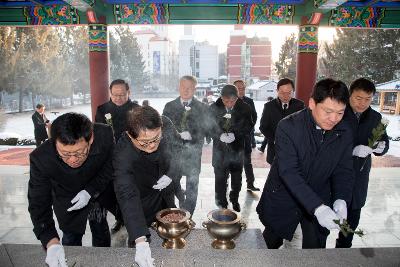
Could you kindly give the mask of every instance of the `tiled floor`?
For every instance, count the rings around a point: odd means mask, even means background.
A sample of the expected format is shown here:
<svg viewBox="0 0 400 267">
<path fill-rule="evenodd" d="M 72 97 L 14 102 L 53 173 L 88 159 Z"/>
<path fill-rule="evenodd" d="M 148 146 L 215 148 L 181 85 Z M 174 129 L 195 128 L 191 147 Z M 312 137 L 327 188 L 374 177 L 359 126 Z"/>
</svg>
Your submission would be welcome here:
<svg viewBox="0 0 400 267">
<path fill-rule="evenodd" d="M 362 212 L 360 226 L 367 234 L 362 238 L 354 237 L 354 247 L 400 247 L 400 168 L 374 168 L 371 174 L 369 192 L 367 203 Z M 26 243 L 35 244 L 39 243 L 34 236 L 30 219 L 27 209 L 27 185 L 29 177 L 29 166 L 12 166 L 2 165 L 0 169 L 0 243 Z M 200 180 L 199 196 L 196 210 L 193 217 L 197 228 L 201 228 L 201 222 L 206 220 L 208 212 L 216 208 L 214 204 L 214 188 L 213 169 L 210 164 L 203 164 Z M 263 228 L 258 219 L 255 209 L 261 193 L 249 193 L 242 191 L 240 197 L 240 203 L 242 207 L 241 215 L 248 228 Z M 263 187 L 269 169 L 265 168 L 255 168 L 256 186 Z M 122 230 L 113 236 L 112 244 L 116 247 L 125 245 L 126 231 Z M 285 243 L 285 248 L 301 248 L 301 235 L 296 235 L 294 241 Z M 333 248 L 336 233 L 329 236 L 327 247 Z M 86 233 L 83 243 L 87 246 L 91 245 L 90 231 Z M 109 221 L 112 226 L 113 219 L 110 215 Z"/>
</svg>

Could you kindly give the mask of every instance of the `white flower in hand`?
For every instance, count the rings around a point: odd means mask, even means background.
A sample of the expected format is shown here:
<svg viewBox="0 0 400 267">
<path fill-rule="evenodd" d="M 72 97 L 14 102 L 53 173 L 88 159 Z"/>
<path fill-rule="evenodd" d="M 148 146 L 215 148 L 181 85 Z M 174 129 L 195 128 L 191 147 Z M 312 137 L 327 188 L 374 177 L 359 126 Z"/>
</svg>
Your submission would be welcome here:
<svg viewBox="0 0 400 267">
<path fill-rule="evenodd" d="M 227 113 L 223 116 L 223 117 L 227 119 L 231 119 L 231 114 Z"/>
<path fill-rule="evenodd" d="M 108 114 L 105 114 L 105 118 L 108 120 L 109 120 L 113 117 L 112 116 L 110 113 L 106 113 Z"/>
<path fill-rule="evenodd" d="M 187 106 L 183 107 L 185 108 L 185 111 L 190 111 L 191 109 L 191 107 Z"/>
<path fill-rule="evenodd" d="M 381 121 L 382 124 L 386 126 L 389 124 L 389 120 L 386 118 L 382 118 Z"/>
</svg>

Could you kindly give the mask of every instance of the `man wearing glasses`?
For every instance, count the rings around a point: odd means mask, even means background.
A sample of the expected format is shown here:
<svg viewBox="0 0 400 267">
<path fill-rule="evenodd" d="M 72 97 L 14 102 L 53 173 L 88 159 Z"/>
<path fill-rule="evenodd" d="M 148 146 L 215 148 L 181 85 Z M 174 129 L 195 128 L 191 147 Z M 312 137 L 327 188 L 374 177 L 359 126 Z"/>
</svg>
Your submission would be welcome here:
<svg viewBox="0 0 400 267">
<path fill-rule="evenodd" d="M 114 145 L 114 140 L 111 127 L 101 124 L 93 124 L 84 114 L 67 113 L 58 117 L 51 126 L 51 138 L 44 143 L 30 154 L 30 178 L 28 186 L 28 192 L 29 210 L 34 227 L 33 231 L 47 251 L 46 263 L 51 267 L 66 266 L 63 245 L 72 246 L 82 246 L 82 235 L 85 233 L 86 223 L 88 219 L 92 234 L 92 246 L 109 247 L 111 242 L 109 230 L 106 218 L 106 208 L 112 211 L 116 204 L 111 182 L 112 178 L 112 153 Z M 63 233 L 61 245 L 53 217 L 53 210 L 56 215 L 59 227 Z"/>
<path fill-rule="evenodd" d="M 180 137 L 170 120 L 166 117 L 161 117 L 155 109 L 149 106 L 142 106 L 128 112 L 127 132 L 123 133 L 115 149 L 113 159 L 114 173 L 113 177 L 115 191 L 129 237 L 129 247 L 134 241 L 136 248 L 135 261 L 142 267 L 153 266 L 153 260 L 147 239 L 150 235 L 148 228 L 155 219 L 156 213 L 162 209 L 175 207 L 173 188 L 171 184 L 173 177 L 177 177 L 178 171 L 177 164 L 182 144 Z"/>
<path fill-rule="evenodd" d="M 129 97 L 130 93 L 129 85 L 122 79 L 118 79 L 111 82 L 109 89 L 110 89 L 110 100 L 107 102 L 99 106 L 96 113 L 95 120 L 97 122 L 108 124 L 112 126 L 114 133 L 115 141 L 117 142 L 121 135 L 127 128 L 126 122 L 127 112 L 132 109 L 139 106 L 139 105 L 131 101 Z M 115 216 L 116 221 L 112 228 L 112 232 L 117 232 L 124 225 L 121 214 L 118 207 L 117 208 L 116 218 Z"/>
</svg>

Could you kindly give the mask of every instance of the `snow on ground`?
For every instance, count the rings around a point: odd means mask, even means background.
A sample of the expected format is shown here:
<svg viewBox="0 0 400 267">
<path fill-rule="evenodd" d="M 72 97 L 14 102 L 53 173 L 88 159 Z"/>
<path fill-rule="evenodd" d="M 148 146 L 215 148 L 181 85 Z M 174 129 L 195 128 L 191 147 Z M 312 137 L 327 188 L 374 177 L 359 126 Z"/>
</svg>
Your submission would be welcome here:
<svg viewBox="0 0 400 267">
<path fill-rule="evenodd" d="M 33 124 L 31 118 L 32 112 L 25 113 L 5 114 L 4 116 L 6 120 L 5 125 L 0 128 L 0 138 L 3 136 L 7 137 L 16 136 L 20 136 L 27 139 L 33 139 Z M 91 115 L 91 107 L 90 104 L 78 105 L 63 109 L 47 110 L 46 115 L 51 122 L 57 117 L 52 112 L 56 111 L 61 113 L 56 114 L 58 116 L 67 112 L 76 112 L 86 114 L 90 119 Z M 383 114 L 383 117 L 387 118 L 390 122 L 387 129 L 388 135 L 394 138 L 400 137 L 400 116 L 396 116 L 391 114 Z M 149 98 L 150 105 L 155 108 L 158 112 L 162 113 L 165 104 L 174 98 Z M 255 129 L 257 133 L 259 130 L 259 124 L 265 102 L 263 101 L 255 101 L 255 106 L 257 111 L 258 117 Z M 400 141 L 390 141 L 390 148 L 388 152 L 389 155 L 400 156 Z M 144 99 L 137 99 L 140 105 Z M 374 106 L 373 108 L 377 110 L 380 107 Z"/>
</svg>

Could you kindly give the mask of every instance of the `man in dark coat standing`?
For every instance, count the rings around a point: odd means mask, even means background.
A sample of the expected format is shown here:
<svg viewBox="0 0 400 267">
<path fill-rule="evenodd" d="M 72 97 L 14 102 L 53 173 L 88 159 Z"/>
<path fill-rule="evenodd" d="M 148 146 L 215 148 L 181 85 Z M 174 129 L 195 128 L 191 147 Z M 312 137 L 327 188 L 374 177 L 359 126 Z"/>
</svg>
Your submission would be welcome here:
<svg viewBox="0 0 400 267">
<path fill-rule="evenodd" d="M 253 127 L 250 133 L 245 137 L 244 160 L 244 169 L 246 177 L 247 187 L 247 191 L 260 191 L 260 189 L 254 186 L 255 178 L 251 159 L 252 147 L 252 140 L 254 137 L 254 126 L 257 120 L 257 114 L 253 100 L 245 95 L 246 89 L 246 83 L 242 80 L 236 80 L 233 84 L 237 87 L 238 91 L 238 97 L 251 107 L 252 115 Z"/>
<path fill-rule="evenodd" d="M 227 181 L 230 173 L 231 177 L 231 190 L 229 195 L 229 199 L 235 211 L 240 212 L 240 205 L 238 201 L 241 185 L 243 166 L 245 142 L 245 138 L 249 135 L 254 124 L 252 120 L 252 112 L 250 107 L 239 98 L 237 88 L 233 85 L 225 85 L 221 91 L 221 97 L 215 103 L 210 106 L 210 115 L 212 126 L 210 134 L 213 139 L 213 145 L 212 164 L 214 168 L 215 180 L 215 197 L 216 205 L 221 208 L 227 208 L 228 202 L 226 197 L 227 187 Z"/>
<path fill-rule="evenodd" d="M 300 100 L 293 98 L 294 86 L 293 81 L 287 78 L 284 78 L 279 81 L 277 85 L 277 98 L 270 101 L 265 104 L 260 122 L 260 126 L 259 128 L 261 132 L 267 140 L 268 145 L 267 148 L 267 162 L 271 165 L 275 155 L 275 132 L 279 121 L 287 116 L 304 108 L 304 103 Z"/>
<path fill-rule="evenodd" d="M 373 130 L 381 123 L 382 119 L 382 115 L 370 107 L 373 97 L 376 91 L 375 85 L 370 81 L 364 78 L 361 78 L 354 81 L 350 87 L 350 100 L 345 112 L 344 119 L 351 125 L 353 132 L 353 163 L 355 178 L 351 203 L 348 210 L 347 221 L 351 229 L 356 229 L 359 223 L 361 211 L 366 202 L 371 164 L 371 155 L 380 156 L 384 155 L 389 150 L 389 140 L 386 131 L 379 137 L 376 144 L 373 144 L 374 149 L 368 146 L 368 139 L 373 137 Z M 353 234 L 349 233 L 346 238 L 341 232 L 336 242 L 336 248 L 350 248 L 352 245 Z"/>
<path fill-rule="evenodd" d="M 260 200 L 256 210 L 265 228 L 263 235 L 268 248 L 273 249 L 279 248 L 283 243 L 283 239 L 291 240 L 298 224 L 301 224 L 303 239 L 302 248 L 325 248 L 329 230 L 339 229 L 339 225 L 332 220 L 345 220 L 347 213 L 347 207 L 350 202 L 354 181 L 354 176 L 352 164 L 352 132 L 348 124 L 342 121 L 349 95 L 346 85 L 342 82 L 329 79 L 325 79 L 316 83 L 311 97 L 309 101 L 309 108 L 291 115 L 281 121 L 278 125 L 275 137 L 276 155 L 273 162 Z"/>
<path fill-rule="evenodd" d="M 37 147 L 41 144 L 47 139 L 48 139 L 47 129 L 49 125 L 49 121 L 44 113 L 46 107 L 42 104 L 37 104 L 35 113 L 32 115 L 32 119 L 34 126 L 34 135 Z"/>
<path fill-rule="evenodd" d="M 184 144 L 181 157 L 176 164 L 180 163 L 180 172 L 178 176 L 173 178 L 175 193 L 180 203 L 180 207 L 186 209 L 193 215 L 196 205 L 198 192 L 199 176 L 201 169 L 201 163 L 202 149 L 208 121 L 208 106 L 193 97 L 196 89 L 197 81 L 195 77 L 191 76 L 184 76 L 180 79 L 179 88 L 180 97 L 166 104 L 163 111 L 163 115 L 171 119 L 177 129 Z M 184 193 L 180 184 L 181 177 L 186 175 L 186 190 Z"/>
<path fill-rule="evenodd" d="M 153 266 L 153 260 L 147 238 L 151 235 L 148 228 L 155 219 L 157 212 L 163 209 L 175 207 L 173 188 L 171 184 L 173 177 L 177 177 L 178 168 L 177 164 L 182 143 L 179 135 L 171 121 L 165 116 L 161 117 L 155 109 L 149 106 L 142 106 L 134 109 L 128 113 L 128 129 L 121 137 L 115 148 L 113 160 L 114 172 L 113 178 L 115 191 L 123 216 L 130 242 L 135 242 L 136 248 L 135 261 L 142 267 L 148 267 Z"/>
<path fill-rule="evenodd" d="M 60 228 L 63 232 L 62 245 L 77 246 L 82 245 L 82 237 L 85 232 L 86 224 L 89 215 L 89 223 L 92 233 L 92 246 L 110 246 L 110 234 L 104 210 L 98 207 L 108 207 L 111 212 L 116 200 L 112 188 L 112 153 L 114 145 L 114 140 L 111 127 L 101 124 L 93 124 L 84 114 L 67 113 L 60 116 L 53 122 L 51 130 L 51 138 L 33 151 L 30 155 L 30 178 L 28 186 L 28 193 L 29 211 L 34 227 L 33 231 L 47 251 L 46 263 L 51 267 L 65 266 L 65 254 L 58 235 L 53 218 L 53 209 Z"/>
<path fill-rule="evenodd" d="M 127 112 L 134 108 L 139 106 L 138 104 L 131 101 L 129 97 L 130 93 L 129 85 L 123 79 L 118 79 L 111 82 L 109 89 L 110 89 L 110 100 L 97 108 L 95 119 L 96 122 L 104 123 L 112 126 L 114 133 L 115 140 L 117 143 L 121 135 L 127 128 Z M 115 223 L 112 227 L 112 232 L 117 232 L 124 225 L 122 217 L 118 206 L 116 209 Z"/>
</svg>

